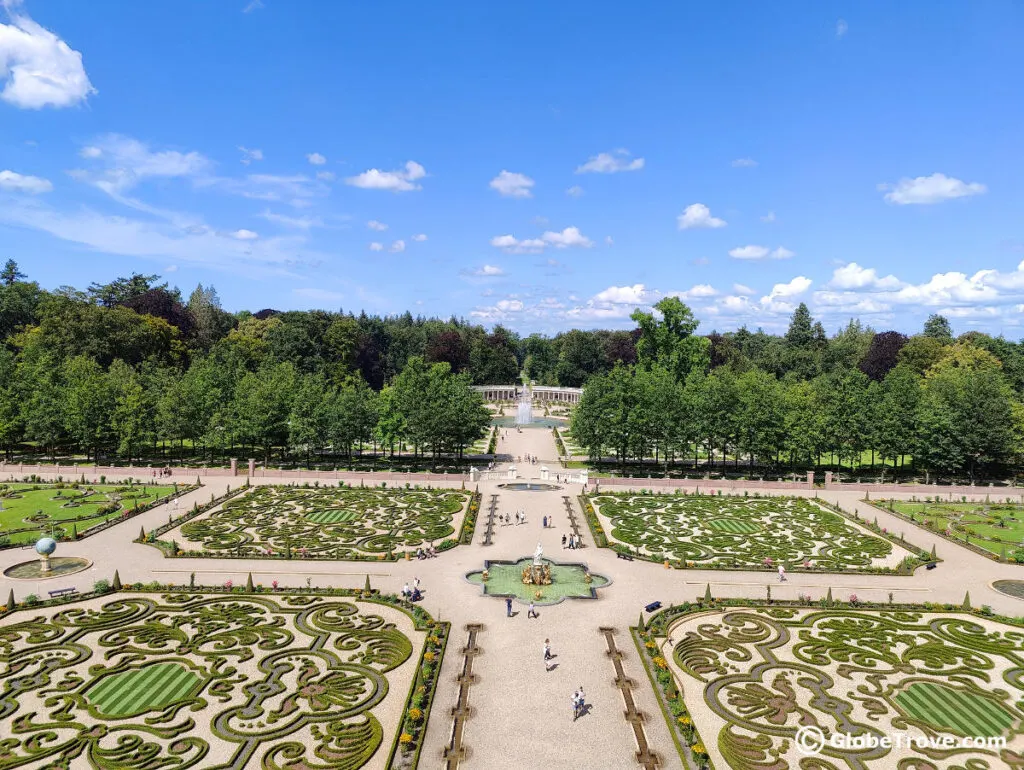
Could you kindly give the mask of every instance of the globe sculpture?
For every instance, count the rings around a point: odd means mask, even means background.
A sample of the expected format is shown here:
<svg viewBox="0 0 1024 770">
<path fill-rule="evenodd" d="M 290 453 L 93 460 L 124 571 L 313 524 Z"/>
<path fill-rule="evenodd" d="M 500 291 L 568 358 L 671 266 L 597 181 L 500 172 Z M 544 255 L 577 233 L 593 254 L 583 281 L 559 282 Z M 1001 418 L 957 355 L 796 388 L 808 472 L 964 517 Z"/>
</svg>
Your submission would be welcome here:
<svg viewBox="0 0 1024 770">
<path fill-rule="evenodd" d="M 47 537 L 43 537 L 38 540 L 35 545 L 35 549 L 40 557 L 40 568 L 41 572 L 46 573 L 50 571 L 50 556 L 55 552 L 57 544 L 53 538 Z"/>
</svg>

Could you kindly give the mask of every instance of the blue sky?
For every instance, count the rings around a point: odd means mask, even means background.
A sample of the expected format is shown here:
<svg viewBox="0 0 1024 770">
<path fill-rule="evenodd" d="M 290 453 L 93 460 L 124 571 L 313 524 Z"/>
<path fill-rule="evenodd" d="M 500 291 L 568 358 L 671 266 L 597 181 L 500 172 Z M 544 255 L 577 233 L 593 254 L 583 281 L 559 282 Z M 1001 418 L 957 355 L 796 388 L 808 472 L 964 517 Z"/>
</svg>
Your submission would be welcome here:
<svg viewBox="0 0 1024 770">
<path fill-rule="evenodd" d="M 853 315 L 875 328 L 915 331 L 930 312 L 947 313 L 958 331 L 977 328 L 1019 340 L 1024 306 L 1024 45 L 1024 6 L 1014 2 L 674 3 L 339 3 L 262 0 L 84 3 L 79 0 L 0 2 L 0 257 L 13 257 L 43 286 L 85 285 L 135 271 L 159 273 L 188 294 L 197 283 L 216 285 L 226 309 L 314 308 L 464 317 L 527 332 L 630 325 L 629 312 L 677 293 L 695 309 L 705 332 L 747 326 L 783 329 L 795 304 L 804 300 L 832 332 Z"/>
</svg>

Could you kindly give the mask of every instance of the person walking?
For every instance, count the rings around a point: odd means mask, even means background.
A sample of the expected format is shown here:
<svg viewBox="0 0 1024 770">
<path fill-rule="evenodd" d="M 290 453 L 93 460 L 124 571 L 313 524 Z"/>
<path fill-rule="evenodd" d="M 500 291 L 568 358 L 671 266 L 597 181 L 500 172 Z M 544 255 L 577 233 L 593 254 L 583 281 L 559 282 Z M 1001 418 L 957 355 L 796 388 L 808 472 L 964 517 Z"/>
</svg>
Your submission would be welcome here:
<svg viewBox="0 0 1024 770">
<path fill-rule="evenodd" d="M 563 549 L 567 548 L 566 547 L 567 542 L 567 538 L 566 534 L 563 533 L 562 537 L 561 538 L 561 544 Z"/>
<path fill-rule="evenodd" d="M 512 617 L 512 612 L 513 602 L 511 597 L 506 597 L 506 609 L 507 617 Z"/>
<path fill-rule="evenodd" d="M 529 604 L 528 611 L 528 618 L 535 618 L 539 617 L 537 612 L 536 612 L 534 603 L 532 600 Z"/>
<path fill-rule="evenodd" d="M 552 669 L 551 664 L 552 656 L 550 644 L 550 640 L 546 638 L 544 641 L 543 650 L 543 657 L 546 671 L 551 671 Z"/>
<path fill-rule="evenodd" d="M 778 568 L 778 574 L 780 583 L 786 581 L 786 573 L 784 565 L 780 564 Z"/>
<path fill-rule="evenodd" d="M 546 515 L 542 517 L 542 528 L 546 528 L 547 526 L 547 517 Z"/>
</svg>

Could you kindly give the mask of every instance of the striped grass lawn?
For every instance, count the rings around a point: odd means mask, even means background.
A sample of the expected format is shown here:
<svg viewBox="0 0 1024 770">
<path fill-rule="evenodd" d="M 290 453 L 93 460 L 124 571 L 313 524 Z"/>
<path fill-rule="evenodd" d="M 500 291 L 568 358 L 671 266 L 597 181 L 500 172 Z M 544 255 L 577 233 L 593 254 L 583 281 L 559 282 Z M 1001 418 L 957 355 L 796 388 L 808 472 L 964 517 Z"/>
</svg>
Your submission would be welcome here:
<svg viewBox="0 0 1024 770">
<path fill-rule="evenodd" d="M 707 521 L 710 527 L 719 531 L 731 534 L 752 534 L 760 531 L 761 527 L 756 523 L 735 518 L 720 518 Z"/>
<path fill-rule="evenodd" d="M 362 514 L 358 511 L 338 509 L 329 509 L 312 512 L 306 515 L 307 519 L 316 523 L 333 523 L 353 521 L 357 519 L 361 518 Z"/>
<path fill-rule="evenodd" d="M 916 682 L 895 696 L 895 702 L 910 715 L 940 729 L 952 730 L 966 736 L 978 736 L 995 737 L 1003 734 L 1016 720 L 1012 714 L 990 699 L 933 683 Z"/>
<path fill-rule="evenodd" d="M 152 709 L 158 709 L 182 699 L 193 691 L 201 678 L 178 663 L 159 663 L 113 675 L 105 678 L 87 691 L 86 697 L 104 716 L 119 717 L 143 712 Z"/>
</svg>

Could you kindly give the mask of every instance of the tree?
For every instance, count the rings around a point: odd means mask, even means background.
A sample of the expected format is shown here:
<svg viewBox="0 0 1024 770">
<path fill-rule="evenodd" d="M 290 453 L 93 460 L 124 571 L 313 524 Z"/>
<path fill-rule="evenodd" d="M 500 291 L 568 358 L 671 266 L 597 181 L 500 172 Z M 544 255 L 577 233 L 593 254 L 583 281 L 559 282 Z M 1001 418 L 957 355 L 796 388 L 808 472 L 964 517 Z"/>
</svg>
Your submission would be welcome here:
<svg viewBox="0 0 1024 770">
<path fill-rule="evenodd" d="M 130 463 L 143 443 L 152 422 L 151 403 L 136 372 L 119 358 L 111 365 L 108 376 L 112 405 L 110 416 L 110 426 L 113 436 L 117 443 L 117 453 Z"/>
<path fill-rule="evenodd" d="M 876 446 L 882 457 L 883 461 L 892 459 L 897 466 L 902 464 L 902 457 L 915 453 L 919 427 L 920 379 L 910 366 L 904 364 L 896 367 L 889 372 L 883 381 L 880 396 L 881 400 L 877 413 Z"/>
<path fill-rule="evenodd" d="M 945 345 L 935 338 L 922 335 L 918 335 L 910 338 L 900 350 L 897 356 L 898 362 L 906 365 L 917 374 L 922 375 L 942 358 L 945 352 Z"/>
<path fill-rule="evenodd" d="M 737 418 L 739 429 L 737 433 L 737 451 L 747 454 L 751 470 L 757 458 L 773 460 L 781 447 L 784 410 L 782 396 L 777 380 L 769 374 L 758 370 L 751 370 L 739 376 L 736 381 L 739 411 Z"/>
<path fill-rule="evenodd" d="M 113 410 L 113 397 L 106 374 L 96 362 L 84 356 L 78 356 L 66 362 L 62 373 L 64 382 L 63 395 L 63 414 L 66 430 L 86 452 L 86 458 L 90 458 L 110 441 L 110 425 L 108 417 Z"/>
<path fill-rule="evenodd" d="M 872 339 L 870 345 L 859 362 L 858 367 L 873 381 L 882 381 L 897 364 L 899 360 L 899 354 L 908 341 L 907 336 L 895 331 L 886 331 L 875 335 Z"/>
<path fill-rule="evenodd" d="M 16 261 L 12 259 L 8 259 L 0 273 L 0 282 L 5 286 L 10 287 L 15 283 L 22 280 L 28 276 L 21 272 Z"/>
<path fill-rule="evenodd" d="M 296 378 L 295 368 L 288 362 L 266 366 L 257 373 L 247 372 L 237 384 L 234 395 L 234 413 L 236 417 L 238 434 L 245 440 L 263 448 L 265 462 L 269 462 L 272 448 L 286 446 L 288 435 L 288 419 Z"/>
<path fill-rule="evenodd" d="M 107 284 L 91 283 L 87 290 L 88 296 L 97 304 L 110 308 L 146 293 L 154 288 L 153 284 L 159 279 L 160 275 L 146 275 L 133 272 L 130 277 L 120 277 Z M 160 288 L 166 289 L 167 284 L 163 284 Z"/>
<path fill-rule="evenodd" d="M 943 344 L 950 344 L 953 340 L 952 329 L 948 319 L 941 315 L 937 314 L 931 314 L 926 321 L 924 325 L 922 334 L 926 337 L 937 340 Z"/>
<path fill-rule="evenodd" d="M 509 331 L 498 325 L 491 334 L 474 339 L 470 353 L 470 363 L 473 374 L 473 379 L 476 384 L 513 384 L 519 380 L 519 364 L 515 352 L 517 346 L 515 338 Z"/>
<path fill-rule="evenodd" d="M 556 377 L 559 384 L 568 387 L 581 387 L 590 376 L 604 369 L 604 358 L 599 341 L 593 333 L 573 329 L 560 337 L 560 350 L 556 370 Z"/>
<path fill-rule="evenodd" d="M 653 306 L 660 318 L 651 313 L 635 309 L 630 318 L 638 324 L 640 335 L 636 345 L 638 363 L 646 367 L 659 364 L 672 374 L 676 382 L 683 382 L 691 371 L 708 369 L 710 359 L 709 353 L 710 345 L 708 339 L 694 335 L 699 323 L 688 306 L 677 297 L 665 297 Z"/>
</svg>

